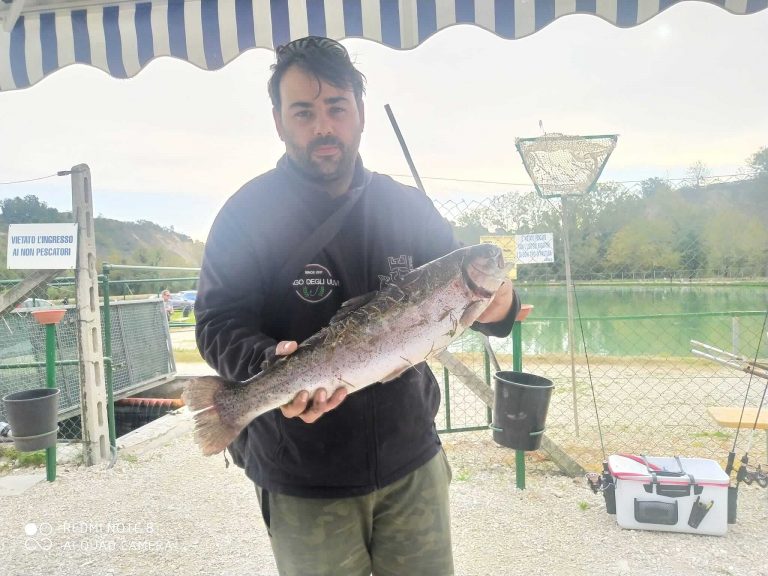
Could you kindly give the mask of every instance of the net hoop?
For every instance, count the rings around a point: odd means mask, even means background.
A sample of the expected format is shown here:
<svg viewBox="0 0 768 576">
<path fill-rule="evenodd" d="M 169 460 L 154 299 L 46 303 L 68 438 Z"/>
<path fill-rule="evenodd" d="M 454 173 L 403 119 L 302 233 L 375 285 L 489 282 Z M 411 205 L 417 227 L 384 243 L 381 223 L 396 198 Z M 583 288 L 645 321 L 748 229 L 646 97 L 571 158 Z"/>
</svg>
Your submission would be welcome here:
<svg viewBox="0 0 768 576">
<path fill-rule="evenodd" d="M 579 136 L 551 133 L 538 138 L 517 138 L 515 144 L 527 171 L 539 195 L 545 198 L 568 196 L 580 196 L 593 189 L 609 158 L 617 143 L 618 135 Z"/>
</svg>

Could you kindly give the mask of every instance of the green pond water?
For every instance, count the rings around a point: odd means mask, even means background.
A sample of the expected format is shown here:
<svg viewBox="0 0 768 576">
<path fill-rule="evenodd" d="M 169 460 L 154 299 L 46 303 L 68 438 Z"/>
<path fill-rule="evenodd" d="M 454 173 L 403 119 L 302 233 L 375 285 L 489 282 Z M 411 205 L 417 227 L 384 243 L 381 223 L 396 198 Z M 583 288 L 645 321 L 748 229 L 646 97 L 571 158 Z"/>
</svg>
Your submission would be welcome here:
<svg viewBox="0 0 768 576">
<path fill-rule="evenodd" d="M 575 289 L 574 326 L 576 349 L 583 356 L 585 343 L 588 354 L 619 356 L 652 355 L 666 357 L 691 357 L 689 340 L 693 339 L 752 358 L 756 353 L 768 306 L 768 288 L 764 286 L 731 286 L 671 285 L 657 286 L 639 285 L 593 286 L 577 284 Z M 567 300 L 564 286 L 531 286 L 519 285 L 517 289 L 523 303 L 533 305 L 534 309 L 522 325 L 523 354 L 555 354 L 568 352 L 567 317 Z M 511 340 L 503 342 L 493 339 L 494 349 L 510 352 Z M 768 357 L 768 337 L 764 335 L 760 349 L 760 357 Z"/>
</svg>

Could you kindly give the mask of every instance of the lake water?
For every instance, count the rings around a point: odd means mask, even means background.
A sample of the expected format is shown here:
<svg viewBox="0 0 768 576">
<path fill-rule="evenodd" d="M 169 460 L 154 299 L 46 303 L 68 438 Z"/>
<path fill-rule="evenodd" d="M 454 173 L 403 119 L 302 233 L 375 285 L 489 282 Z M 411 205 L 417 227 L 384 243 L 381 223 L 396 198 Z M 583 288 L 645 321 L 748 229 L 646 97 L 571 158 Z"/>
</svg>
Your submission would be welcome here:
<svg viewBox="0 0 768 576">
<path fill-rule="evenodd" d="M 649 355 L 665 357 L 676 356 L 690 357 L 690 340 L 695 339 L 717 347 L 751 357 L 755 355 L 768 304 L 768 288 L 752 286 L 702 286 L 698 285 L 664 286 L 577 286 L 574 290 L 579 311 L 574 310 L 574 327 L 577 353 L 584 355 L 584 341 L 589 354 L 619 356 Z M 531 286 L 519 285 L 517 289 L 523 303 L 533 305 L 534 309 L 522 326 L 524 354 L 560 354 L 568 351 L 566 294 L 564 286 Z M 763 337 L 760 357 L 768 357 L 768 336 Z M 510 343 L 494 341 L 494 349 L 505 352 Z"/>
</svg>

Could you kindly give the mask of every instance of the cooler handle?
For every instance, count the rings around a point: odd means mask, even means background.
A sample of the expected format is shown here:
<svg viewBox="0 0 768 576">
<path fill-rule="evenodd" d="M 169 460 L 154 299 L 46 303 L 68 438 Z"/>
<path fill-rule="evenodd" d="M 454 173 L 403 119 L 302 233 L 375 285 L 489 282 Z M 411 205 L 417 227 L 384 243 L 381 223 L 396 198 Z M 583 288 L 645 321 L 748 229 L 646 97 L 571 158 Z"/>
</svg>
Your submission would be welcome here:
<svg viewBox="0 0 768 576">
<path fill-rule="evenodd" d="M 648 461 L 646 455 L 641 455 L 642 460 L 648 472 L 654 479 L 653 481 L 656 482 L 655 477 L 657 476 L 674 477 L 678 477 L 687 475 L 682 466 L 679 457 L 675 457 L 679 467 L 680 467 L 680 471 L 676 472 L 665 470 L 660 470 L 659 467 L 652 464 Z"/>
<path fill-rule="evenodd" d="M 649 484 L 643 484 L 643 487 L 646 493 L 653 494 L 654 492 L 653 486 L 656 485 L 656 495 L 672 498 L 686 497 L 690 495 L 692 486 L 694 495 L 700 495 L 703 491 L 703 486 L 687 484 L 685 485 L 673 484 L 675 485 L 655 483 L 653 482 Z"/>
</svg>

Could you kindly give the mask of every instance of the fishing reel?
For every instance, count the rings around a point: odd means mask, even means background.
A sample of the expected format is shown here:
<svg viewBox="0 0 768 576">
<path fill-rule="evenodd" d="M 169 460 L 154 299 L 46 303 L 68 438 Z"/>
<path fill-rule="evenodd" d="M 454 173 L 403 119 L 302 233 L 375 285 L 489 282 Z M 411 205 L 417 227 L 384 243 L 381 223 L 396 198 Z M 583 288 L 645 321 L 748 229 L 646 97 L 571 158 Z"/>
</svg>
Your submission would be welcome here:
<svg viewBox="0 0 768 576">
<path fill-rule="evenodd" d="M 750 485 L 754 482 L 762 488 L 768 488 L 768 472 L 762 470 L 760 463 L 755 467 L 745 464 L 741 465 L 737 474 L 737 481 Z"/>
<path fill-rule="evenodd" d="M 606 479 L 604 474 L 602 474 L 595 472 L 590 472 L 584 475 L 589 487 L 595 495 L 596 493 L 602 492 L 614 486 L 612 478 Z"/>
<path fill-rule="evenodd" d="M 608 463 L 604 461 L 602 474 L 595 472 L 590 472 L 585 475 L 588 485 L 594 494 L 601 493 L 606 503 L 606 511 L 610 514 L 616 514 L 615 487 L 614 479 L 608 467 Z"/>
</svg>

